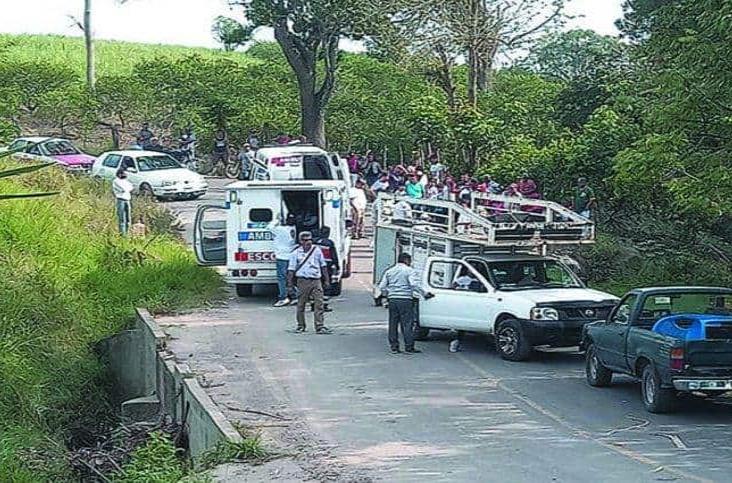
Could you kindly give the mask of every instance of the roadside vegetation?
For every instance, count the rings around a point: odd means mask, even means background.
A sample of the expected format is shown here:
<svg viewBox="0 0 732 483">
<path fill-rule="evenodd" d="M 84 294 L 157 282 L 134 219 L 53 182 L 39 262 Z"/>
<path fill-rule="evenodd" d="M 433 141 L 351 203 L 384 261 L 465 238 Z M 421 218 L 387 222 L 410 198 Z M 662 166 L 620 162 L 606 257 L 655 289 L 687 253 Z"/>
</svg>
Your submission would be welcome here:
<svg viewBox="0 0 732 483">
<path fill-rule="evenodd" d="M 158 313 L 202 306 L 219 298 L 221 283 L 217 274 L 197 266 L 189 251 L 170 230 L 171 216 L 158 206 L 141 202 L 135 205 L 136 212 L 144 215 L 152 234 L 142 239 L 122 239 L 118 236 L 109 187 L 93 180 L 67 175 L 54 167 L 19 177 L 0 179 L 0 193 L 61 192 L 56 196 L 38 199 L 0 201 L 0 398 L 0 474 L 4 481 L 65 481 L 71 479 L 65 453 L 65 447 L 89 443 L 111 414 L 107 397 L 105 373 L 94 352 L 95 343 L 124 329 L 132 319 L 135 307 L 146 307 Z M 0 170 L 13 164 L 7 161 L 0 161 Z"/>
<path fill-rule="evenodd" d="M 326 110 L 326 129 L 330 148 L 342 151 L 371 149 L 392 163 L 409 160 L 414 155 L 436 149 L 456 173 L 490 174 L 501 183 L 510 182 L 524 171 L 538 181 L 546 198 L 568 203 L 576 177 L 586 176 L 599 198 L 598 222 L 599 244 L 578 254 L 593 285 L 619 293 L 636 284 L 732 284 L 732 184 L 728 159 L 732 159 L 726 97 L 716 86 L 727 84 L 727 70 L 714 68 L 726 53 L 714 47 L 730 34 L 712 21 L 720 15 L 707 3 L 682 2 L 689 15 L 639 2 L 623 27 L 634 43 L 625 43 L 587 31 L 552 33 L 540 39 L 514 67 L 493 72 L 489 86 L 477 94 L 475 107 L 460 101 L 467 96 L 465 65 L 451 68 L 452 102 L 446 92 L 434 64 L 426 58 L 398 56 L 384 47 L 365 54 L 342 54 L 336 88 Z M 84 87 L 83 40 L 43 36 L 0 36 L 0 93 L 6 101 L 0 108 L 0 141 L 22 132 L 65 134 L 79 139 L 92 153 L 110 148 L 110 124 L 119 127 L 124 145 L 144 121 L 150 121 L 157 134 L 176 134 L 188 124 L 195 126 L 201 153 L 209 149 L 216 126 L 225 126 L 233 144 L 243 143 L 250 129 L 267 141 L 281 132 L 299 133 L 298 85 L 277 44 L 256 44 L 243 53 L 97 41 L 97 88 L 92 97 Z M 701 33 L 682 37 L 666 25 L 685 22 L 698 17 L 711 24 Z M 680 41 L 699 54 L 680 62 L 672 53 Z M 683 79 L 694 79 L 706 87 L 690 85 Z M 703 11 L 715 12 L 712 17 L 699 17 Z M 715 92 L 712 99 L 702 91 Z"/>
</svg>

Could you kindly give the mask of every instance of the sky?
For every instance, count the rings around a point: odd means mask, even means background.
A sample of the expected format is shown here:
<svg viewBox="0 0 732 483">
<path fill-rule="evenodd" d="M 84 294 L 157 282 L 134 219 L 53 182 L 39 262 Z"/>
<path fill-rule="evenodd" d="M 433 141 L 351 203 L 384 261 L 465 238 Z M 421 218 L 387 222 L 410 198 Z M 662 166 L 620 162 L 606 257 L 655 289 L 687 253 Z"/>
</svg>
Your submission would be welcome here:
<svg viewBox="0 0 732 483">
<path fill-rule="evenodd" d="M 93 26 L 96 38 L 140 42 L 185 45 L 189 46 L 218 47 L 211 35 L 211 23 L 216 16 L 223 15 L 241 19 L 240 11 L 229 9 L 226 0 L 129 0 L 123 5 L 117 0 L 93 0 L 94 15 Z M 81 19 L 84 0 L 0 0 L 0 33 L 26 33 L 43 34 L 82 35 L 69 15 Z M 567 13 L 578 17 L 571 21 L 569 27 L 591 29 L 610 36 L 618 34 L 613 22 L 622 15 L 621 0 L 569 0 Z M 255 36 L 260 40 L 272 40 L 271 32 L 261 31 Z M 342 47 L 352 50 L 348 45 Z"/>
</svg>

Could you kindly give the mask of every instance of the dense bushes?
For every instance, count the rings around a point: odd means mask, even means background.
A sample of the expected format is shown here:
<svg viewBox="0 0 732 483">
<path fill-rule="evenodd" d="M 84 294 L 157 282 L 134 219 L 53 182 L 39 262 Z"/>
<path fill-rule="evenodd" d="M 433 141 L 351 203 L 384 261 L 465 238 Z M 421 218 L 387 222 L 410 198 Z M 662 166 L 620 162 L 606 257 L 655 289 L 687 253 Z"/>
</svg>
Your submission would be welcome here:
<svg viewBox="0 0 732 483">
<path fill-rule="evenodd" d="M 131 319 L 137 306 L 147 307 L 156 313 L 203 305 L 217 296 L 221 282 L 214 272 L 198 267 L 186 247 L 165 232 L 140 240 L 124 240 L 117 237 L 110 188 L 89 179 L 71 177 L 54 168 L 16 181 L 0 181 L 0 192 L 60 190 L 60 196 L 38 200 L 0 202 L 0 379 L 0 475 L 21 475 L 27 463 L 39 459 L 48 463 L 61 451 L 58 446 L 49 445 L 45 437 L 50 434 L 54 441 L 64 442 L 74 421 L 88 411 L 97 411 L 104 406 L 103 370 L 92 351 L 96 342 L 121 330 Z M 152 205 L 136 204 L 135 211 L 145 213 L 151 225 L 170 226 L 169 215 Z"/>
</svg>

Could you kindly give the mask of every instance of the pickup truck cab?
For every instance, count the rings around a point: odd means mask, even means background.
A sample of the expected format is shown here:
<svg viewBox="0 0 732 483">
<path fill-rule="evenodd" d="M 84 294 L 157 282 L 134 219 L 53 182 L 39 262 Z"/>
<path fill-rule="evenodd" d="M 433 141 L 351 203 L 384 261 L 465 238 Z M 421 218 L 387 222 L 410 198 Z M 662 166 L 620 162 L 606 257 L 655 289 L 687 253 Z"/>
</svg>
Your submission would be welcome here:
<svg viewBox="0 0 732 483">
<path fill-rule="evenodd" d="M 586 349 L 586 375 L 589 385 L 597 387 L 610 386 L 614 373 L 625 374 L 640 379 L 642 401 L 647 411 L 654 413 L 668 412 L 673 409 L 679 392 L 698 392 L 711 395 L 732 391 L 732 289 L 711 287 L 665 287 L 636 289 L 624 296 L 607 318 L 587 325 L 583 331 L 581 348 Z"/>
</svg>

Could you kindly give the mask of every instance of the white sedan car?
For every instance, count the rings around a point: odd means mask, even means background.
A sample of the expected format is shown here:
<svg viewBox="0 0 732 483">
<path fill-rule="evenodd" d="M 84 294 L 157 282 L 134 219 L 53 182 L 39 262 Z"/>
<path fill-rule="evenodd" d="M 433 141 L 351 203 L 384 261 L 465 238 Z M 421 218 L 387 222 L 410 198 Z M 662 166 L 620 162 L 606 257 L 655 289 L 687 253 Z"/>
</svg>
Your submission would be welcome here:
<svg viewBox="0 0 732 483">
<path fill-rule="evenodd" d="M 195 199 L 205 194 L 209 186 L 203 176 L 184 167 L 176 160 L 167 154 L 156 152 L 135 150 L 137 151 L 114 151 L 101 154 L 93 166 L 91 174 L 96 177 L 111 180 L 115 178 L 117 172 L 121 167 L 125 168 L 129 180 L 141 195 L 145 195 L 161 199 Z"/>
</svg>

